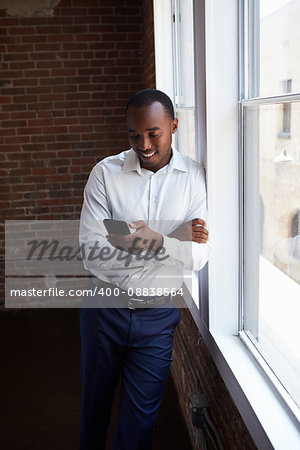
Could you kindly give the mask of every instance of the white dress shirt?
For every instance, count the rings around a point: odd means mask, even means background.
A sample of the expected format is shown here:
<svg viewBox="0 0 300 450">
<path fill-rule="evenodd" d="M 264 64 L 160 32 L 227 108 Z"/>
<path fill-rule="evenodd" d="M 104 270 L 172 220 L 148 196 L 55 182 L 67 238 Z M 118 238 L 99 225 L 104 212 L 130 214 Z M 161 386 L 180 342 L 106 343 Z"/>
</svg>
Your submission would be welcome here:
<svg viewBox="0 0 300 450">
<path fill-rule="evenodd" d="M 183 270 L 200 270 L 208 261 L 209 245 L 192 242 L 184 242 L 167 236 L 180 225 L 195 218 L 206 219 L 206 190 L 204 172 L 199 163 L 178 152 L 173 148 L 170 163 L 154 173 L 140 166 L 139 158 L 132 148 L 117 155 L 108 157 L 98 163 L 92 170 L 85 188 L 80 224 L 80 245 L 85 247 L 84 267 L 98 278 L 114 284 L 123 289 L 136 288 L 158 288 L 179 289 L 183 283 Z M 163 262 L 153 258 L 149 260 L 137 260 L 132 254 L 130 264 L 126 266 L 123 261 L 119 261 L 120 251 L 115 249 L 106 239 L 107 232 L 103 224 L 105 218 L 125 220 L 128 224 L 142 219 L 154 230 L 163 235 L 165 253 Z M 87 259 L 88 251 L 97 242 L 100 249 L 105 246 L 115 256 L 107 261 L 97 258 Z"/>
</svg>

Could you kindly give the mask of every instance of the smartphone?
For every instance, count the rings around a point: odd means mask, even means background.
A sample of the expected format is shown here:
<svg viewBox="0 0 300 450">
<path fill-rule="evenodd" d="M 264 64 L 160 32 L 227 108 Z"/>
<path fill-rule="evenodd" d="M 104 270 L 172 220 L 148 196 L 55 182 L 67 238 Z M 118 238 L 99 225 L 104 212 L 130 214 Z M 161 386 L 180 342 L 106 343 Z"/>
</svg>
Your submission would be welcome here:
<svg viewBox="0 0 300 450">
<path fill-rule="evenodd" d="M 127 223 L 125 221 L 121 220 L 108 219 L 104 219 L 103 222 L 109 234 L 115 233 L 118 234 L 127 235 L 125 234 L 130 234 L 131 232 L 129 228 Z"/>
</svg>

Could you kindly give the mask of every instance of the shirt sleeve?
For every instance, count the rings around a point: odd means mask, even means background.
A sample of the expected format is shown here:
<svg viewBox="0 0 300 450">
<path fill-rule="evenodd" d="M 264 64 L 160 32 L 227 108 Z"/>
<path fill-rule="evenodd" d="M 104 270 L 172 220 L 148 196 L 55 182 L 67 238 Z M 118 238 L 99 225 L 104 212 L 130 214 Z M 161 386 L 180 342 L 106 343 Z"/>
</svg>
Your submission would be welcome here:
<svg viewBox="0 0 300 450">
<path fill-rule="evenodd" d="M 208 260 L 211 245 L 207 243 L 207 244 L 198 243 L 190 241 L 181 241 L 163 234 L 163 240 L 164 254 L 169 257 L 163 261 L 163 264 L 170 265 L 175 265 L 182 269 L 193 270 L 198 271 L 204 267 Z M 204 170 L 198 166 L 197 174 L 195 177 L 193 193 L 189 210 L 184 222 L 187 222 L 195 218 L 199 218 L 205 220 L 207 224 L 207 208 L 206 187 Z"/>
<path fill-rule="evenodd" d="M 130 276 L 133 269 L 141 268 L 145 266 L 145 260 L 136 261 L 135 256 L 123 251 L 117 249 L 109 243 L 105 237 L 108 233 L 103 223 L 103 219 L 108 218 L 112 218 L 112 213 L 106 193 L 105 180 L 103 174 L 102 168 L 95 166 L 91 172 L 84 191 L 84 200 L 82 208 L 80 220 L 79 239 L 84 267 L 96 276 L 105 280 L 116 283 L 120 275 L 120 270 L 122 270 L 123 278 L 126 279 L 126 275 Z"/>
</svg>

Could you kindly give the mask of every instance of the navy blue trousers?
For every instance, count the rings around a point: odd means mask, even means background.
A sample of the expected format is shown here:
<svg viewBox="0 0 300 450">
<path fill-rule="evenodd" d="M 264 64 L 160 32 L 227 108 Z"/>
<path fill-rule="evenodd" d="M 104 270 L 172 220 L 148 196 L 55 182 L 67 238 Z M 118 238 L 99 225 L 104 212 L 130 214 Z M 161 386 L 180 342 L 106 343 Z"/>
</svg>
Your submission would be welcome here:
<svg viewBox="0 0 300 450">
<path fill-rule="evenodd" d="M 120 405 L 113 448 L 115 450 L 152 450 L 153 443 L 154 425 L 163 396 L 172 361 L 173 333 L 180 319 L 180 313 L 171 302 L 161 307 L 131 310 L 127 308 L 87 308 L 83 306 L 80 310 L 81 366 L 82 393 L 80 435 L 80 450 L 105 450 L 107 433 L 113 399 L 120 375 L 122 383 Z M 120 300 L 114 299 L 114 304 Z"/>
</svg>

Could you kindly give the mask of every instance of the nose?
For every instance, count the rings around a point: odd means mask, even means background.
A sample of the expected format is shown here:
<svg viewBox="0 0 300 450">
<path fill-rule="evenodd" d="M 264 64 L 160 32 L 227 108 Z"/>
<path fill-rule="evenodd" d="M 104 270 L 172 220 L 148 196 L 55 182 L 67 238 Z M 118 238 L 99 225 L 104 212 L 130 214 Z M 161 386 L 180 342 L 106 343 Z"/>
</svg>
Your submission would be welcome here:
<svg viewBox="0 0 300 450">
<path fill-rule="evenodd" d="M 141 136 L 139 140 L 139 148 L 142 150 L 147 150 L 151 148 L 151 141 L 149 137 L 147 136 Z"/>
</svg>

